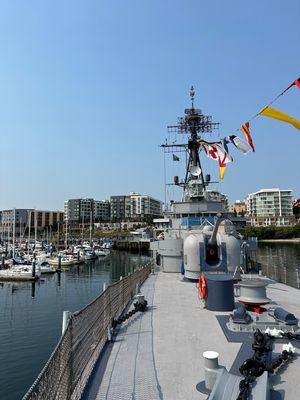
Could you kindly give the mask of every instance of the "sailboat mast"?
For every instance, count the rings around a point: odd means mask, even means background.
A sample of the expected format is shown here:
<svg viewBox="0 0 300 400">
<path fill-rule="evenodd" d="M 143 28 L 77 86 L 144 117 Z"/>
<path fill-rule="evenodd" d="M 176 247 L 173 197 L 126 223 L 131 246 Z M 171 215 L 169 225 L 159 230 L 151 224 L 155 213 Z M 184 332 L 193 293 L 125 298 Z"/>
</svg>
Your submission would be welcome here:
<svg viewBox="0 0 300 400">
<path fill-rule="evenodd" d="M 90 211 L 90 245 L 92 242 L 92 211 Z"/>
<path fill-rule="evenodd" d="M 16 216 L 16 210 L 14 207 L 13 218 L 13 259 L 15 256 L 15 232 Z"/>
<path fill-rule="evenodd" d="M 27 251 L 29 257 L 30 247 L 30 241 L 31 225 L 31 209 L 29 212 L 29 222 L 28 226 L 29 224 L 28 235 L 28 242 Z"/>
<path fill-rule="evenodd" d="M 60 227 L 60 223 L 58 219 L 58 224 L 57 239 L 57 255 L 59 252 L 59 241 Z"/>
<path fill-rule="evenodd" d="M 37 234 L 37 213 L 35 209 L 34 212 L 34 224 L 35 230 L 34 245 L 34 249 L 36 250 Z"/>
<path fill-rule="evenodd" d="M 65 250 L 67 250 L 68 246 L 68 218 L 66 219 L 66 223 L 65 238 Z"/>
</svg>

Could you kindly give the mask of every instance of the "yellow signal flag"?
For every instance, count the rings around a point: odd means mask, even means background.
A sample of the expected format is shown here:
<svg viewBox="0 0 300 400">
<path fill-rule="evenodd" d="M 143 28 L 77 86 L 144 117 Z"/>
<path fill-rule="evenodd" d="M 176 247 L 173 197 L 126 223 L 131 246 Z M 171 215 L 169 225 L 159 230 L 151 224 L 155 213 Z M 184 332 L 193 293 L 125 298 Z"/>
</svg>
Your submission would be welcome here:
<svg viewBox="0 0 300 400">
<path fill-rule="evenodd" d="M 219 168 L 220 176 L 219 174 L 220 178 L 220 179 L 224 179 L 224 177 L 226 169 L 226 165 L 224 166 L 220 166 Z"/>
<path fill-rule="evenodd" d="M 260 115 L 276 119 L 289 123 L 295 127 L 296 129 L 300 130 L 300 121 L 280 111 L 275 109 L 268 106 L 263 109 L 263 110 L 259 112 Z"/>
</svg>

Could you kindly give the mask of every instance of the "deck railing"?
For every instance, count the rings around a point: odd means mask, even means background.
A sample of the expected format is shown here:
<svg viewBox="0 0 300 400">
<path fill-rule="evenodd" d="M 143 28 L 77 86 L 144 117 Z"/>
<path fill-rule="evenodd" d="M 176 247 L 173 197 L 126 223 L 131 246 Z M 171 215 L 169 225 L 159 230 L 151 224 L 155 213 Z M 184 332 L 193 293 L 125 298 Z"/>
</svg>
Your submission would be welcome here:
<svg viewBox="0 0 300 400">
<path fill-rule="evenodd" d="M 98 297 L 91 303 L 81 310 L 71 314 L 67 327 L 50 358 L 36 380 L 23 398 L 23 400 L 53 400 L 73 400 L 80 399 L 93 369 L 102 349 L 108 339 L 110 324 L 113 318 L 118 318 L 135 294 L 137 285 L 141 285 L 149 275 L 151 268 L 149 264 L 111 285 Z"/>
</svg>

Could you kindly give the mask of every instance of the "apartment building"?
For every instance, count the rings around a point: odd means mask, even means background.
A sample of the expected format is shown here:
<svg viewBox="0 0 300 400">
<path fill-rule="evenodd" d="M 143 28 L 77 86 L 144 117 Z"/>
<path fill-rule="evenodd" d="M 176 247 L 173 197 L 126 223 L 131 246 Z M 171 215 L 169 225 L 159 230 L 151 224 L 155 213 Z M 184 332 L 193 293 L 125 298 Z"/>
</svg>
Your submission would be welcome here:
<svg viewBox="0 0 300 400">
<path fill-rule="evenodd" d="M 28 209 L 10 209 L 6 210 L 2 210 L 1 226 L 1 230 L 2 236 L 8 237 L 12 237 L 13 227 L 14 227 L 16 235 L 23 235 L 28 232 L 28 229 L 34 230 L 36 227 L 38 231 L 40 231 L 46 228 L 51 228 L 52 230 L 56 230 L 59 223 L 63 224 L 63 220 L 64 214 L 62 211 L 55 211 Z"/>
<path fill-rule="evenodd" d="M 292 195 L 292 190 L 282 190 L 277 188 L 273 189 L 262 189 L 257 192 L 249 194 L 246 200 L 247 208 L 247 212 L 249 219 L 249 223 L 253 226 L 266 226 L 270 225 L 283 226 L 287 226 L 295 224 L 295 217 L 293 216 Z"/>
<path fill-rule="evenodd" d="M 70 227 L 93 223 L 95 222 L 108 221 L 110 218 L 110 202 L 107 200 L 95 200 L 91 198 L 86 199 L 72 199 L 64 201 L 64 220 Z"/>
<path fill-rule="evenodd" d="M 235 213 L 237 215 L 245 215 L 247 211 L 246 203 L 242 201 L 237 200 L 235 203 L 231 204 L 228 205 L 228 211 L 231 212 Z"/>
<path fill-rule="evenodd" d="M 120 221 L 124 220 L 133 221 L 141 221 L 152 222 L 152 219 L 161 215 L 162 213 L 162 202 L 147 195 L 142 195 L 135 192 L 131 192 L 127 195 L 117 196 L 111 196 L 110 200 L 111 208 L 111 221 Z"/>
</svg>

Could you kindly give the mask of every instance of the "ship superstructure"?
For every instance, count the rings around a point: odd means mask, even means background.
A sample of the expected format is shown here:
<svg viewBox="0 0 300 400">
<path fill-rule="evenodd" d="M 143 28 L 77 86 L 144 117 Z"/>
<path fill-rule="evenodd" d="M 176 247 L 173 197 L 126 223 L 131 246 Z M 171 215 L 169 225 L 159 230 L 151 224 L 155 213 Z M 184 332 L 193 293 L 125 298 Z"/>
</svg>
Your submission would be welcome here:
<svg viewBox="0 0 300 400">
<path fill-rule="evenodd" d="M 179 117 L 177 125 L 168 126 L 169 132 L 181 134 L 188 138 L 186 143 L 163 143 L 162 147 L 166 153 L 186 152 L 187 158 L 184 180 L 180 180 L 178 176 L 174 177 L 174 185 L 183 187 L 182 201 L 172 201 L 170 206 L 166 209 L 163 220 L 153 220 L 159 230 L 159 224 L 163 223 L 163 229 L 158 236 L 158 241 L 151 243 L 151 247 L 155 260 L 160 263 L 164 272 L 183 272 L 187 278 L 198 279 L 201 272 L 233 272 L 241 266 L 241 249 L 247 246 L 241 247 L 241 237 L 236 231 L 235 227 L 228 217 L 227 212 L 227 197 L 218 191 L 208 189 L 211 179 L 210 175 L 204 175 L 199 155 L 200 151 L 200 141 L 203 135 L 209 133 L 218 128 L 219 123 L 212 122 L 212 117 L 204 115 L 201 110 L 194 107 L 194 100 L 195 92 L 193 86 L 190 92 L 192 107 L 184 110 L 184 117 Z"/>
</svg>

